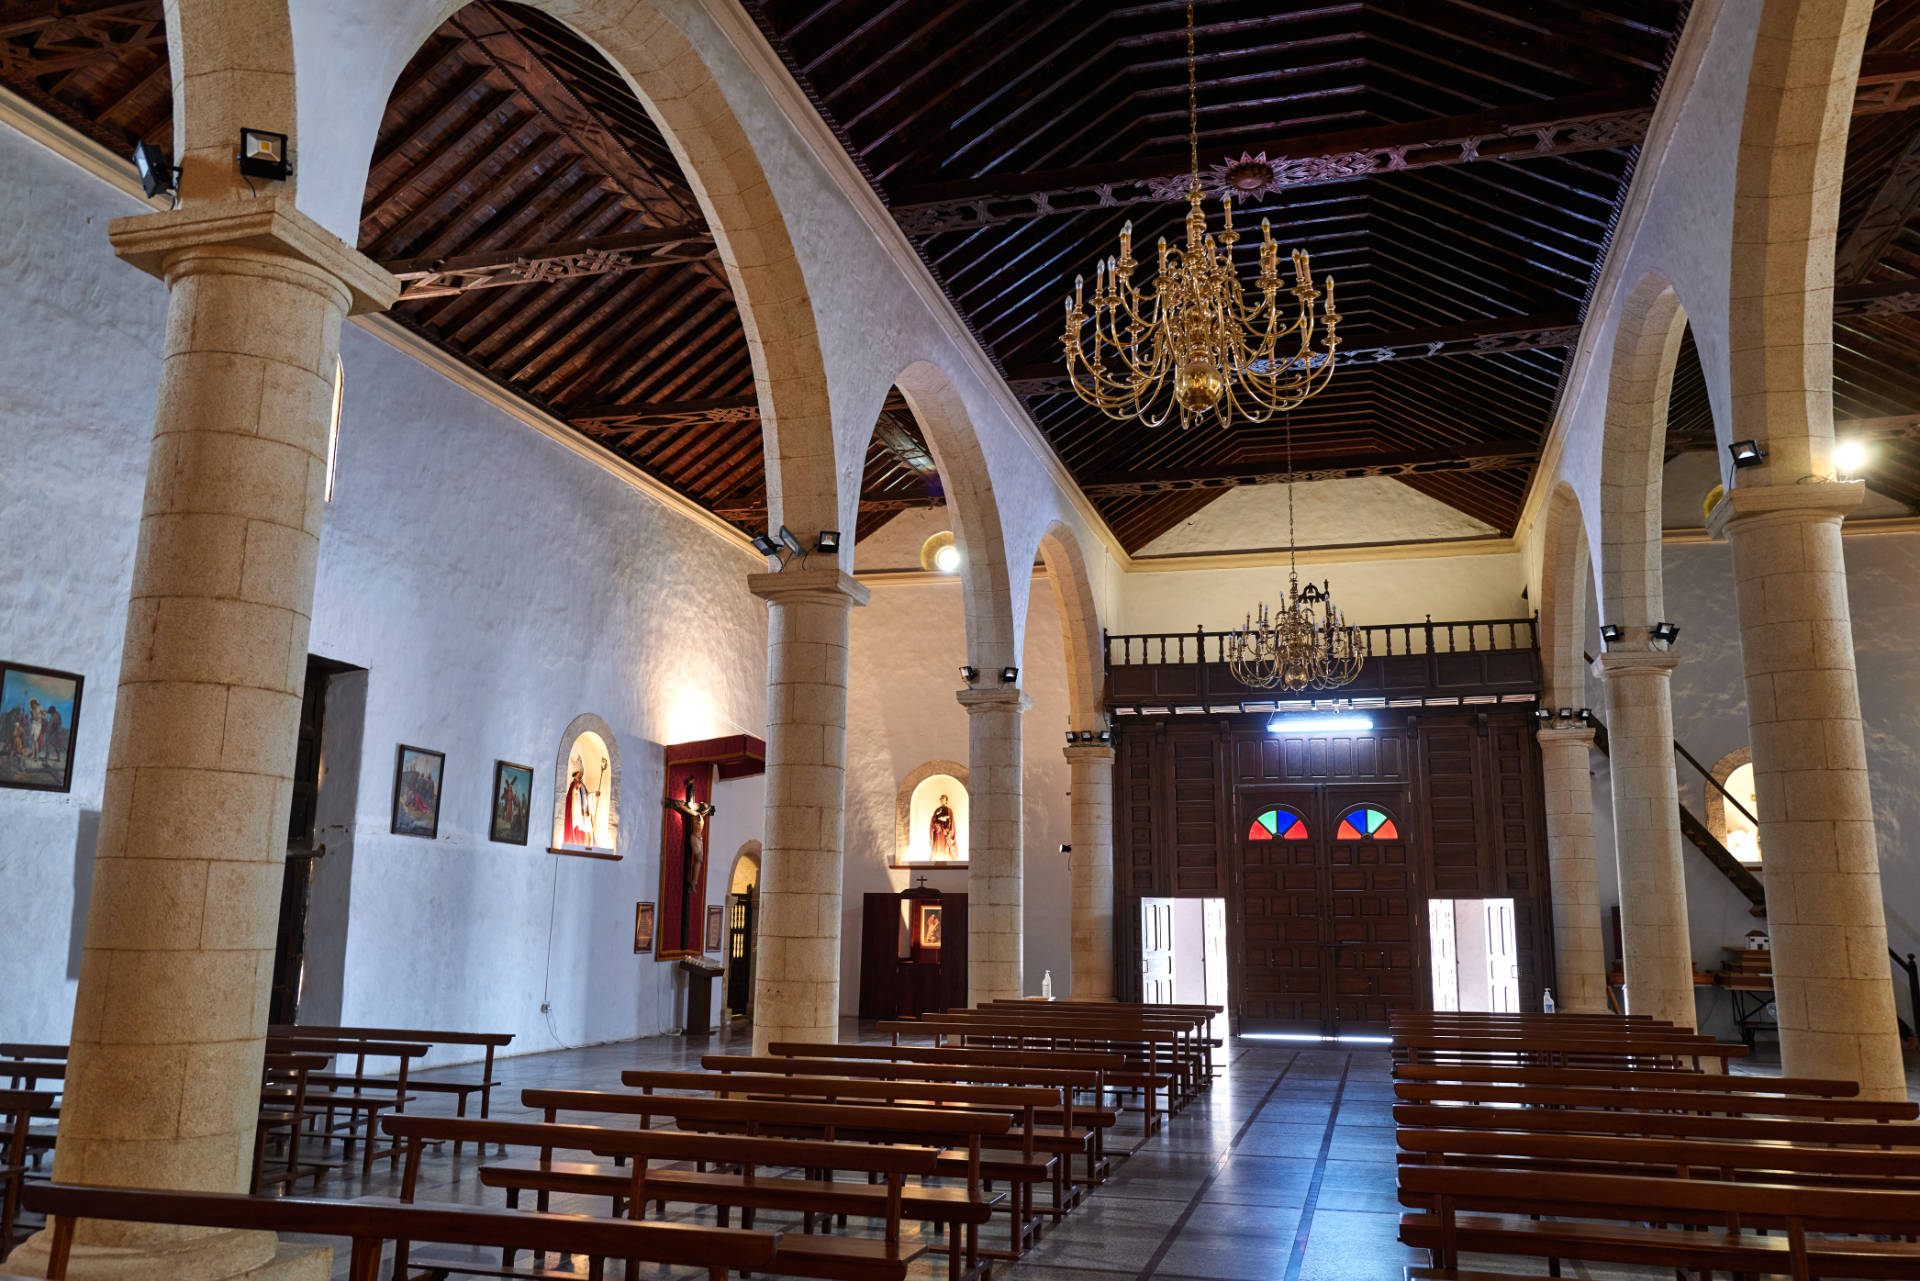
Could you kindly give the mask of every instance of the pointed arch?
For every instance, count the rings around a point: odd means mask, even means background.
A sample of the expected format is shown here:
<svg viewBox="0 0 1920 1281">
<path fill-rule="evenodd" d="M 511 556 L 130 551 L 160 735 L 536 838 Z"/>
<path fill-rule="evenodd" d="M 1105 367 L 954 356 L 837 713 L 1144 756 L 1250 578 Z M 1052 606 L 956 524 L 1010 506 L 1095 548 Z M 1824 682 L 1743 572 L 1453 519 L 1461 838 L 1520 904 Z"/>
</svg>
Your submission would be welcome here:
<svg viewBox="0 0 1920 1281">
<path fill-rule="evenodd" d="M 1045 566 L 1061 624 L 1067 663 L 1071 729 L 1099 729 L 1104 677 L 1104 639 L 1084 554 L 1075 532 L 1058 519 L 1049 525 L 1040 538 L 1038 555 Z"/>
<path fill-rule="evenodd" d="M 1672 379 L 1687 316 L 1671 283 L 1658 273 L 1648 273 L 1625 295 L 1615 331 L 1604 419 L 1600 493 L 1600 599 L 1603 621 L 1642 630 L 1664 615 L 1661 555 L 1661 482 Z M 1625 644 L 1645 646 L 1646 638 L 1629 634 Z"/>
</svg>

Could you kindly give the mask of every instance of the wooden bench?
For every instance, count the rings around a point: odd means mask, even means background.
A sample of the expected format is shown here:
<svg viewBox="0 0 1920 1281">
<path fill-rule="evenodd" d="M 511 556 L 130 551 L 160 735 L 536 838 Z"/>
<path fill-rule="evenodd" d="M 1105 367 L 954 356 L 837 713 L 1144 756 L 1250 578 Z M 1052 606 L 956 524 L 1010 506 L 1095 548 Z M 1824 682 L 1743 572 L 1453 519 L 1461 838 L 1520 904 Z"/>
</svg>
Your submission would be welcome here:
<svg viewBox="0 0 1920 1281">
<path fill-rule="evenodd" d="M 494 1076 L 495 1053 L 511 1044 L 515 1034 L 391 1028 L 302 1025 L 277 1025 L 269 1029 L 269 1035 L 312 1036 L 392 1042 L 424 1043 L 430 1046 L 456 1046 L 477 1048 L 482 1051 L 480 1080 L 416 1079 L 409 1086 L 417 1092 L 457 1095 L 456 1115 L 466 1116 L 468 1096 L 477 1092 L 480 1097 L 480 1117 L 485 1120 L 490 1114 L 491 1089 L 500 1083 Z M 365 1058 L 360 1057 L 351 1081 L 364 1085 L 375 1079 L 365 1073 Z M 347 1084 L 345 1080 L 321 1080 L 320 1084 Z"/>
<path fill-rule="evenodd" d="M 973 1010 L 950 1010 L 946 1016 L 1016 1021 L 1073 1032 L 1085 1029 L 1107 1029 L 1125 1033 L 1143 1029 L 1173 1030 L 1177 1035 L 1173 1047 L 1174 1070 L 1181 1079 L 1184 1100 L 1194 1097 L 1212 1078 L 1212 1050 L 1220 1043 L 1206 1034 L 1211 1016 L 1173 1011 L 1168 1007 L 1121 1004 L 1098 1007 L 1015 1001 L 990 1003 Z"/>
<path fill-rule="evenodd" d="M 1502 1034 L 1396 1033 L 1391 1040 L 1395 1063 L 1513 1063 L 1543 1066 L 1648 1067 L 1677 1066 L 1699 1071 L 1703 1060 L 1719 1062 L 1723 1073 L 1729 1060 L 1746 1056 L 1745 1045 L 1718 1043 L 1707 1037 L 1666 1034 L 1627 1034 L 1595 1031 L 1552 1036 L 1530 1032 Z"/>
<path fill-rule="evenodd" d="M 1898 1122 L 1843 1121 L 1660 1111 L 1600 1110 L 1411 1104 L 1401 1103 L 1391 1109 L 1396 1124 L 1405 1127 L 1478 1128 L 1546 1133 L 1579 1133 L 1636 1136 L 1664 1136 L 1807 1145 L 1893 1148 L 1920 1147 L 1920 1126 Z"/>
<path fill-rule="evenodd" d="M 1793 1078 L 1696 1072 L 1684 1069 L 1608 1069 L 1457 1065 L 1396 1065 L 1391 1072 L 1396 1080 L 1443 1082 L 1641 1089 L 1646 1088 L 1702 1090 L 1736 1093 L 1794 1095 L 1837 1098 L 1858 1096 L 1858 1082 L 1813 1078 Z"/>
<path fill-rule="evenodd" d="M 908 1184 L 903 1195 L 903 1215 L 946 1226 L 950 1279 L 980 1270 L 978 1229 L 988 1223 L 1006 1194 L 992 1195 L 981 1186 L 980 1136 L 1006 1132 L 1009 1116 L 951 1109 L 919 1109 L 570 1090 L 526 1089 L 522 1105 L 541 1111 L 550 1125 L 564 1112 L 636 1116 L 643 1130 L 659 1115 L 690 1132 L 864 1143 L 902 1143 L 942 1148 L 964 1142 L 968 1152 L 955 1169 L 953 1156 L 943 1151 L 934 1173 L 964 1176 L 966 1186 L 955 1188 Z M 671 1190 L 662 1200 L 686 1200 L 715 1205 L 723 1227 L 731 1208 L 741 1208 L 743 1226 L 752 1226 L 755 1209 L 800 1209 L 810 1221 L 815 1213 L 872 1215 L 877 1188 L 832 1182 L 833 1171 L 811 1171 L 807 1188 L 767 1187 L 767 1180 L 747 1184 L 737 1176 L 706 1175 L 704 1159 L 694 1172 L 667 1170 L 650 1173 L 650 1185 Z M 565 1187 L 550 1180 L 553 1173 L 540 1162 L 521 1160 L 481 1167 L 482 1184 L 506 1188 L 512 1205 L 519 1191 L 535 1190 L 542 1210 L 551 1191 L 581 1191 L 625 1199 L 624 1172 L 618 1168 L 568 1168 Z M 843 1198 L 794 1202 L 821 1181 Z"/>
<path fill-rule="evenodd" d="M 703 1161 L 740 1165 L 742 1190 L 759 1185 L 758 1168 L 847 1169 L 884 1174 L 887 1184 L 879 1207 L 870 1194 L 861 1213 L 879 1209 L 886 1225 L 884 1240 L 789 1234 L 782 1237 L 767 1270 L 782 1275 L 838 1281 L 904 1281 L 909 1263 L 923 1251 L 903 1244 L 900 1231 L 905 1176 L 932 1173 L 939 1154 L 934 1148 L 681 1133 L 662 1130 L 625 1130 L 590 1126 L 393 1115 L 384 1118 L 381 1127 L 407 1150 L 400 1200 L 409 1203 L 416 1192 L 424 1143 L 457 1139 L 539 1149 L 548 1180 L 565 1180 L 568 1163 L 554 1163 L 554 1151 L 579 1151 L 626 1158 L 627 1168 L 619 1173 L 629 1219 L 638 1221 L 647 1202 L 665 1199 L 696 1200 L 685 1180 L 668 1180 L 650 1166 L 653 1161 Z M 440 1260 L 411 1260 L 408 1241 L 396 1241 L 395 1278 L 406 1277 L 410 1265 L 431 1271 L 443 1266 Z M 604 1188 L 590 1176 L 605 1171 L 589 1166 L 580 1171 L 587 1181 L 570 1189 L 599 1195 Z M 824 1201 L 835 1188 L 822 1185 L 795 1195 Z M 502 1271 L 513 1268 L 515 1244 L 503 1241 Z M 637 1262 L 629 1262 L 628 1275 L 638 1276 Z M 714 1187 L 719 1176 L 707 1175 L 707 1184 Z"/>
<path fill-rule="evenodd" d="M 1911 1235 L 1920 1220 L 1920 1192 L 1867 1189 L 1821 1189 L 1802 1186 L 1555 1172 L 1524 1168 L 1462 1170 L 1447 1166 L 1412 1166 L 1401 1170 L 1401 1200 L 1417 1211 L 1401 1216 L 1400 1240 L 1431 1252 L 1432 1268 L 1407 1270 L 1409 1278 L 1497 1277 L 1507 1274 L 1456 1272 L 1462 1252 L 1788 1275 L 1800 1281 L 1817 1277 L 1902 1278 L 1920 1277 L 1920 1242 L 1873 1240 L 1875 1236 Z M 1780 1224 L 1782 1233 L 1762 1236 L 1747 1224 Z"/>
<path fill-rule="evenodd" d="M 402 1112 L 409 1097 L 409 1066 L 412 1060 L 424 1057 L 430 1048 L 424 1042 L 390 1042 L 308 1035 L 286 1036 L 270 1034 L 266 1042 L 267 1052 L 338 1057 L 352 1054 L 363 1064 L 367 1058 L 392 1058 L 399 1064 L 395 1078 L 363 1078 L 361 1085 L 379 1092 L 367 1094 L 358 1088 L 345 1092 L 336 1089 L 323 1092 L 310 1091 L 306 1100 L 309 1116 L 324 1114 L 324 1124 L 309 1133 L 323 1142 L 341 1142 L 349 1159 L 364 1127 L 365 1146 L 362 1152 L 362 1178 L 370 1174 L 373 1161 L 382 1155 L 390 1159 L 390 1168 L 397 1168 L 399 1151 L 392 1144 L 381 1150 L 375 1140 L 378 1118 L 387 1110 Z M 311 1084 L 340 1077 L 316 1073 L 308 1078 Z M 348 1115 L 344 1125 L 336 1122 L 335 1113 L 343 1111 Z"/>
<path fill-rule="evenodd" d="M 52 1092 L 23 1090 L 0 1090 L 0 1139 L 4 1139 L 4 1148 L 0 1148 L 0 1260 L 15 1245 L 14 1230 L 22 1189 L 28 1177 L 27 1144 L 33 1120 L 50 1112 L 55 1104 Z"/>
<path fill-rule="evenodd" d="M 1661 1137 L 1544 1133 L 1516 1130 L 1413 1128 L 1398 1131 L 1401 1165 L 1443 1164 L 1467 1168 L 1490 1166 L 1680 1178 L 1701 1177 L 1733 1181 L 1820 1186 L 1858 1186 L 1920 1191 L 1920 1148 L 1885 1150 Z"/>
<path fill-rule="evenodd" d="M 1018 1258 L 1031 1244 L 1039 1229 L 1031 1191 L 1036 1184 L 1052 1181 L 1057 1163 L 1078 1149 L 1070 1139 L 1053 1139 L 1038 1133 L 1032 1117 L 1036 1109 L 1052 1103 L 1052 1091 L 1027 1087 L 966 1085 L 919 1082 L 899 1082 L 840 1077 L 795 1077 L 766 1074 L 727 1074 L 657 1070 L 630 1070 L 622 1072 L 622 1084 L 645 1090 L 692 1090 L 727 1096 L 837 1102 L 859 1101 L 897 1107 L 955 1107 L 1009 1114 L 1015 1123 L 1004 1138 L 983 1137 L 983 1145 L 1008 1154 L 982 1163 L 982 1176 L 1012 1183 L 1010 1248 L 1005 1257 Z M 1004 1257 L 985 1250 L 986 1257 Z"/>
<path fill-rule="evenodd" d="M 303 1177 L 311 1177 L 316 1185 L 331 1166 L 323 1162 L 302 1162 L 301 1141 L 309 1113 L 309 1075 L 327 1065 L 326 1055 L 267 1053 L 263 1060 L 262 1108 L 257 1120 L 250 1191 L 258 1194 L 268 1187 L 284 1185 L 290 1188 Z M 274 1136 L 283 1136 L 285 1160 L 283 1169 L 270 1174 L 265 1163 L 267 1150 Z"/>
<path fill-rule="evenodd" d="M 1741 1094 L 1661 1088 L 1657 1073 L 1651 1087 L 1629 1090 L 1474 1083 L 1395 1081 L 1395 1098 L 1419 1103 L 1462 1103 L 1543 1109 L 1579 1109 L 1714 1113 L 1733 1116 L 1763 1116 L 1842 1120 L 1903 1121 L 1920 1116 L 1920 1106 L 1908 1101 Z"/>
<path fill-rule="evenodd" d="M 46 1215 L 53 1226 L 48 1272 L 49 1281 L 66 1281 L 77 1218 L 225 1229 L 288 1232 L 347 1238 L 352 1242 L 347 1281 L 377 1281 L 385 1241 L 429 1241 L 441 1244 L 501 1248 L 510 1245 L 587 1257 L 586 1281 L 602 1281 L 606 1258 L 644 1259 L 671 1266 L 703 1268 L 711 1281 L 725 1281 L 730 1271 L 767 1272 L 775 1263 L 782 1238 L 778 1233 L 683 1224 L 640 1223 L 575 1215 L 488 1211 L 466 1206 L 429 1203 L 398 1204 L 381 1199 L 335 1201 L 37 1183 L 24 1193 L 27 1207 Z"/>
</svg>

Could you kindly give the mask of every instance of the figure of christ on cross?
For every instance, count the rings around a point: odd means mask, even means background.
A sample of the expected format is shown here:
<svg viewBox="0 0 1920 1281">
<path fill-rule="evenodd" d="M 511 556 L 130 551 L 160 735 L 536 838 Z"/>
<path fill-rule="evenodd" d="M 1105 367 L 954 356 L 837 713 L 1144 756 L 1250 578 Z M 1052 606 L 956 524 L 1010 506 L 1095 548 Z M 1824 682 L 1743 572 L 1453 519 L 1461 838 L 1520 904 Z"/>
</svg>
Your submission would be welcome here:
<svg viewBox="0 0 1920 1281">
<path fill-rule="evenodd" d="M 684 784 L 684 798 L 666 798 L 665 805 L 683 815 L 682 870 L 682 911 L 679 924 L 679 951 L 701 951 L 700 922 L 695 919 L 696 894 L 706 859 L 707 822 L 715 812 L 715 805 L 695 799 L 695 782 L 689 777 Z"/>
</svg>

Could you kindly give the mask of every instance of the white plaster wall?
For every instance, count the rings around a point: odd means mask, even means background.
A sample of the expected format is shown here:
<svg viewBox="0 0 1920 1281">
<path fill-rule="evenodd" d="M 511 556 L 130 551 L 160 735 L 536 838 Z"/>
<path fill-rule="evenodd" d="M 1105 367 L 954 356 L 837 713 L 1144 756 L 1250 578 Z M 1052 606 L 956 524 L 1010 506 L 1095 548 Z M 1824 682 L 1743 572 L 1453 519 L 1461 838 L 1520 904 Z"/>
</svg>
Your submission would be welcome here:
<svg viewBox="0 0 1920 1281">
<path fill-rule="evenodd" d="M 336 498 L 325 514 L 310 651 L 367 669 L 359 758 L 343 748 L 323 796 L 323 838 L 341 857 L 321 867 L 312 992 L 346 1022 L 511 1030 L 515 1052 L 656 1033 L 679 1024 L 674 967 L 631 952 L 633 903 L 657 899 L 662 743 L 764 728 L 766 608 L 744 589 L 759 560 L 474 397 L 359 328 L 342 335 L 347 387 Z M 0 533 L 13 553 L 0 570 L 0 655 L 86 674 L 73 793 L 0 792 L 0 1027 L 21 1040 L 65 1039 L 147 457 L 165 287 L 112 258 L 104 223 L 138 206 L 14 133 L 0 130 L 0 169 L 20 179 L 0 185 L 0 333 L 8 397 L 0 406 Z M 619 862 L 549 856 L 543 831 L 522 848 L 488 842 L 485 827 L 495 759 L 534 765 L 536 801 L 550 795 L 559 732 L 582 710 L 613 724 L 624 764 Z M 431 841 L 388 834 L 394 748 L 401 741 L 447 753 L 439 838 Z M 764 789 L 757 778 L 718 786 L 710 902 L 721 902 L 731 852 L 760 833 Z"/>
<path fill-rule="evenodd" d="M 1520 556 L 1515 551 L 1484 555 L 1300 564 L 1301 581 L 1327 582 L 1350 624 L 1418 621 L 1430 614 L 1436 621 L 1527 617 L 1533 609 L 1520 595 L 1525 584 Z M 1277 565 L 1246 568 L 1129 573 L 1122 580 L 1118 606 L 1107 625 L 1114 632 L 1176 632 L 1203 626 L 1211 630 L 1238 627 L 1259 600 L 1275 601 L 1286 591 L 1287 571 L 1284 561 Z"/>
<path fill-rule="evenodd" d="M 106 241 L 106 221 L 142 208 L 7 127 L 0 131 L 0 331 L 0 508 L 0 658 L 85 675 L 72 790 L 62 794 L 0 789 L 0 1023 L 9 1039 L 64 1043 L 69 1033 L 84 918 L 150 435 L 165 307 L 164 286 L 114 259 Z"/>
<path fill-rule="evenodd" d="M 1308 482 L 1294 486 L 1294 517 L 1302 545 L 1332 546 L 1483 537 L 1499 534 L 1493 527 L 1387 476 Z M 1268 484 L 1224 490 L 1219 497 L 1139 550 L 1139 556 L 1286 547 L 1287 485 Z"/>
<path fill-rule="evenodd" d="M 945 892 L 967 892 L 965 870 L 892 869 L 898 789 L 910 771 L 932 759 L 968 762 L 968 716 L 953 696 L 963 685 L 957 669 L 966 662 L 958 582 L 875 585 L 870 604 L 853 612 L 850 649 L 841 990 L 843 1015 L 857 1012 L 862 900 L 867 892 L 897 892 L 926 870 L 929 885 Z M 1058 992 L 1064 994 L 1070 971 L 1068 858 L 1058 848 L 1069 840 L 1069 771 L 1063 752 L 1069 705 L 1065 658 L 1052 593 L 1036 583 L 1026 622 L 1037 643 L 1030 647 L 1019 683 L 1035 704 L 1023 717 L 1025 982 L 1036 995 L 1045 971 L 1052 970 Z"/>
</svg>

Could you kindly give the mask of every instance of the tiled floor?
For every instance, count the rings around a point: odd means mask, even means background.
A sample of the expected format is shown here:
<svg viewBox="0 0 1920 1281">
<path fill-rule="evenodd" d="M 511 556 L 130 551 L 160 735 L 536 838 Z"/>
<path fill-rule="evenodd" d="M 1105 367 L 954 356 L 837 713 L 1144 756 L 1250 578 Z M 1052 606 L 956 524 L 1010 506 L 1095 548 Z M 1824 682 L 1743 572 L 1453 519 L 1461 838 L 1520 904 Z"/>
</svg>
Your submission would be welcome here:
<svg viewBox="0 0 1920 1281">
<path fill-rule="evenodd" d="M 1390 1081 L 1384 1048 L 1234 1040 L 1219 1053 L 1214 1087 L 1148 1141 L 1140 1136 L 1137 1114 L 1110 1149 L 1135 1149 L 1107 1184 L 1046 1234 L 1020 1263 L 994 1265 L 994 1281 L 1398 1281 L 1414 1253 L 1398 1244 Z M 529 1117 L 516 1103 L 525 1086 L 618 1090 L 620 1068 L 696 1066 L 700 1053 L 745 1052 L 744 1042 L 689 1043 L 670 1037 L 502 1060 L 493 1116 L 504 1120 Z M 479 1188 L 472 1150 L 456 1161 L 449 1153 L 426 1159 L 420 1198 L 500 1206 L 502 1195 Z M 382 1161 L 364 1187 L 356 1175 L 328 1179 L 320 1195 L 393 1194 L 398 1184 Z M 1569 1278 L 1670 1277 L 1672 1272 L 1568 1266 Z M 912 1281 L 944 1278 L 944 1260 L 931 1256 L 914 1264 Z M 604 1214 L 605 1203 L 554 1198 L 555 1209 Z M 697 1272 L 649 1268 L 648 1280 L 692 1281 Z M 1499 1260 L 1501 1271 L 1545 1273 L 1518 1261 Z M 760 1226 L 782 1226 L 781 1215 L 761 1215 Z M 989 1229 L 988 1243 L 1002 1241 L 1003 1222 Z M 564 1277 L 566 1262 L 555 1256 L 548 1266 Z M 675 1217 L 692 1219 L 692 1207 L 675 1207 Z M 857 1039 L 858 1029 L 849 1021 L 842 1038 Z M 336 1261 L 336 1281 L 345 1278 L 343 1256 Z M 430 1109 L 442 1101 L 427 1096 L 417 1106 Z"/>
</svg>

